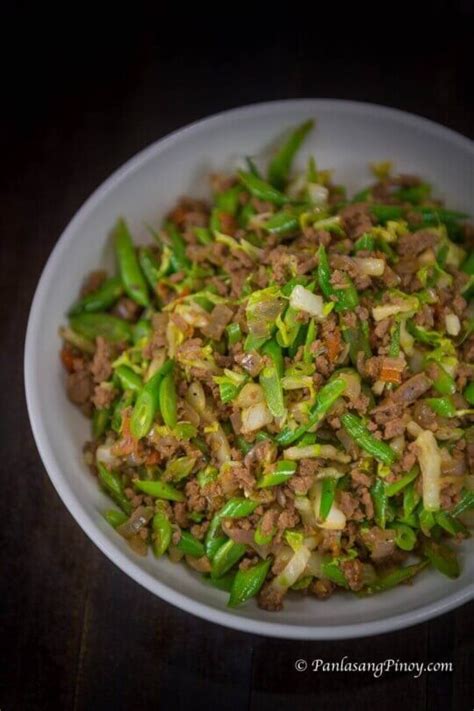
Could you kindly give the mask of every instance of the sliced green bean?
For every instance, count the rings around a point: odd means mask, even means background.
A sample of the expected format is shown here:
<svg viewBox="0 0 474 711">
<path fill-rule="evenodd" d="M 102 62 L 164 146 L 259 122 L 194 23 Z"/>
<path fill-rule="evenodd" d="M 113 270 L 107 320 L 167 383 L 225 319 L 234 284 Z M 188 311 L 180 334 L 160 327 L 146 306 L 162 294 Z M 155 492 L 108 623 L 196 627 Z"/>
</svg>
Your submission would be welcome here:
<svg viewBox="0 0 474 711">
<path fill-rule="evenodd" d="M 312 406 L 307 423 L 298 427 L 294 430 L 287 428 L 282 431 L 275 439 L 281 446 L 286 446 L 300 439 L 308 430 L 321 422 L 339 397 L 343 394 L 347 387 L 347 383 L 345 379 L 336 377 L 321 388 L 317 395 L 315 404 Z"/>
<path fill-rule="evenodd" d="M 162 378 L 159 390 L 159 407 L 164 423 L 172 429 L 176 426 L 177 420 L 177 393 L 172 370 Z"/>
<path fill-rule="evenodd" d="M 345 576 L 343 571 L 340 566 L 340 561 L 335 561 L 331 558 L 326 555 L 323 559 L 321 566 L 321 573 L 323 577 L 329 580 L 339 586 L 344 588 L 348 588 L 348 584 Z"/>
<path fill-rule="evenodd" d="M 82 336 L 94 341 L 97 337 L 102 337 L 106 340 L 114 342 L 118 342 L 122 341 L 127 342 L 132 339 L 132 330 L 130 324 L 124 320 L 112 315 L 103 313 L 81 313 L 70 318 L 70 324 L 71 328 Z"/>
<path fill-rule="evenodd" d="M 425 401 L 434 412 L 439 415 L 443 417 L 451 418 L 456 416 L 456 409 L 450 397 L 446 396 L 441 398 L 427 398 Z"/>
<path fill-rule="evenodd" d="M 179 541 L 176 547 L 185 554 L 195 558 L 199 558 L 205 555 L 205 549 L 203 544 L 194 536 L 188 531 L 182 530 Z"/>
<path fill-rule="evenodd" d="M 122 397 L 118 400 L 113 408 L 111 418 L 110 426 L 115 432 L 120 433 L 122 426 L 122 414 L 123 410 L 131 405 L 134 399 L 134 392 L 128 390 L 123 393 Z"/>
<path fill-rule="evenodd" d="M 145 247 L 140 247 L 138 254 L 138 260 L 142 271 L 151 289 L 155 291 L 156 287 L 160 280 L 165 276 L 167 269 L 162 270 L 159 263 L 150 249 Z"/>
<path fill-rule="evenodd" d="M 288 180 L 293 158 L 303 142 L 306 136 L 312 129 L 314 125 L 314 120 L 308 120 L 296 128 L 277 152 L 271 161 L 269 167 L 268 176 L 269 182 L 277 188 L 282 189 Z"/>
<path fill-rule="evenodd" d="M 128 514 L 122 511 L 114 510 L 116 509 L 112 509 L 104 512 L 104 517 L 109 524 L 114 528 L 116 528 L 124 523 L 128 520 Z"/>
<path fill-rule="evenodd" d="M 131 504 L 124 492 L 123 484 L 120 476 L 118 473 L 108 469 L 99 461 L 97 465 L 99 480 L 105 490 L 110 496 L 120 507 L 126 514 L 130 515 L 132 508 Z"/>
<path fill-rule="evenodd" d="M 249 599 L 257 595 L 265 580 L 271 565 L 271 558 L 261 561 L 255 565 L 244 570 L 238 570 L 234 579 L 228 603 L 228 607 L 236 607 L 244 603 Z"/>
<path fill-rule="evenodd" d="M 321 521 L 325 521 L 334 503 L 337 484 L 337 480 L 331 477 L 327 477 L 323 479 L 321 490 L 321 494 L 319 510 L 319 517 Z"/>
<path fill-rule="evenodd" d="M 135 487 L 144 493 L 152 497 L 173 501 L 180 502 L 184 501 L 185 497 L 182 491 L 180 491 L 170 484 L 162 481 L 142 480 L 135 480 L 134 483 Z"/>
<path fill-rule="evenodd" d="M 160 386 L 163 379 L 173 369 L 173 361 L 167 360 L 163 365 L 145 384 L 139 394 L 132 414 L 130 426 L 132 435 L 137 439 L 146 436 L 151 428 L 159 408 L 159 398 Z"/>
<path fill-rule="evenodd" d="M 74 304 L 70 310 L 68 315 L 73 316 L 82 313 L 94 313 L 108 310 L 120 297 L 123 293 L 124 289 L 120 278 L 116 277 L 108 279 L 95 291 L 85 296 Z"/>
<path fill-rule="evenodd" d="M 359 446 L 380 461 L 387 465 L 393 465 L 399 456 L 389 445 L 373 436 L 358 416 L 352 413 L 346 413 L 341 416 L 341 421 L 348 434 L 354 439 Z"/>
<path fill-rule="evenodd" d="M 463 392 L 463 396 L 465 399 L 469 404 L 474 406 L 474 382 L 471 382 L 464 390 Z"/>
<path fill-rule="evenodd" d="M 360 322 L 357 327 L 349 327 L 344 324 L 341 328 L 343 339 L 349 346 L 349 355 L 351 362 L 354 366 L 357 366 L 358 359 L 358 355 L 361 351 L 368 359 L 372 354 L 369 340 L 368 327 L 368 322 Z"/>
<path fill-rule="evenodd" d="M 299 218 L 289 211 L 283 210 L 285 211 L 280 211 L 271 216 L 263 225 L 264 229 L 270 233 L 279 236 L 287 236 L 298 232 L 299 228 Z"/>
<path fill-rule="evenodd" d="M 379 477 L 370 489 L 370 493 L 374 507 L 374 517 L 375 521 L 380 528 L 384 529 L 386 525 L 387 509 L 387 498 L 384 483 Z"/>
<path fill-rule="evenodd" d="M 165 480 L 171 480 L 175 482 L 178 482 L 187 477 L 193 469 L 196 462 L 196 457 L 188 456 L 184 456 L 171 460 L 167 465 L 163 476 Z"/>
<path fill-rule="evenodd" d="M 360 591 L 359 595 L 363 597 L 363 596 L 375 594 L 395 587 L 402 583 L 407 581 L 413 578 L 422 570 L 426 567 L 427 563 L 425 560 L 412 565 L 397 569 L 379 577 L 375 582 L 367 586 Z"/>
<path fill-rule="evenodd" d="M 296 462 L 288 460 L 279 460 L 274 466 L 273 470 L 264 474 L 257 484 L 258 488 L 266 488 L 279 485 L 287 482 L 295 474 L 297 467 Z"/>
<path fill-rule="evenodd" d="M 357 253 L 359 251 L 373 251 L 375 248 L 375 237 L 369 233 L 364 233 L 354 244 L 353 250 Z"/>
<path fill-rule="evenodd" d="M 474 508 L 474 491 L 465 490 L 461 499 L 454 507 L 450 512 L 452 516 L 458 516 Z"/>
<path fill-rule="evenodd" d="M 135 250 L 127 224 L 123 219 L 119 219 L 116 225 L 115 232 L 115 246 L 119 268 L 123 284 L 127 293 L 131 299 L 141 306 L 146 307 L 150 305 L 147 285 L 140 268 Z"/>
<path fill-rule="evenodd" d="M 273 416 L 279 418 L 284 416 L 286 412 L 286 408 L 284 402 L 283 389 L 281 381 L 281 377 L 284 369 L 282 352 L 281 348 L 273 338 L 262 346 L 262 353 L 267 356 L 271 364 L 264 367 L 260 374 L 259 380 L 264 392 L 268 407 Z"/>
<path fill-rule="evenodd" d="M 433 567 L 446 576 L 452 579 L 459 577 L 460 573 L 460 566 L 455 552 L 446 545 L 427 539 L 426 539 L 424 543 L 423 549 L 426 556 L 433 566 Z"/>
<path fill-rule="evenodd" d="M 102 408 L 100 409 L 95 409 L 93 414 L 92 423 L 92 432 L 94 439 L 99 439 L 105 432 L 109 424 L 111 415 L 111 408 Z"/>
<path fill-rule="evenodd" d="M 445 511 L 434 512 L 434 517 L 437 524 L 447 532 L 450 536 L 455 536 L 459 534 L 468 534 L 468 529 L 464 525 L 449 513 Z"/>
<path fill-rule="evenodd" d="M 352 281 L 348 275 L 345 276 L 346 284 L 344 288 L 340 287 L 334 288 L 331 282 L 331 273 L 327 254 L 324 245 L 320 245 L 318 256 L 319 260 L 317 274 L 320 288 L 324 296 L 329 299 L 332 295 L 336 298 L 335 311 L 352 311 L 359 303 L 359 299 L 357 291 Z"/>
<path fill-rule="evenodd" d="M 129 390 L 133 392 L 140 392 L 143 386 L 143 382 L 140 376 L 131 368 L 125 365 L 121 365 L 115 369 L 115 373 L 119 380 L 121 385 L 124 390 Z"/>
<path fill-rule="evenodd" d="M 172 533 L 172 527 L 167 515 L 162 511 L 157 511 L 152 520 L 152 528 L 153 532 L 152 541 L 152 548 L 155 556 L 159 558 L 165 553 L 171 543 Z"/>
<path fill-rule="evenodd" d="M 415 546 L 417 541 L 417 537 L 415 532 L 412 528 L 407 525 L 397 522 L 395 522 L 390 525 L 391 528 L 395 530 L 395 543 L 400 550 L 411 551 Z"/>
<path fill-rule="evenodd" d="M 237 323 L 230 323 L 226 328 L 227 333 L 228 337 L 229 346 L 233 346 L 238 342 L 242 340 L 242 333 L 240 325 Z"/>
<path fill-rule="evenodd" d="M 212 568 L 211 577 L 214 579 L 222 577 L 226 573 L 243 557 L 246 552 L 247 548 L 244 544 L 234 542 L 234 541 L 230 539 L 220 547 L 215 554 L 212 561 Z"/>
<path fill-rule="evenodd" d="M 239 518 L 247 516 L 251 514 L 259 504 L 259 502 L 239 497 L 236 497 L 229 500 L 214 516 L 211 522 L 206 535 L 205 544 L 206 554 L 211 561 L 218 549 L 226 540 L 225 536 L 219 534 L 221 527 L 221 521 L 225 518 Z"/>
<path fill-rule="evenodd" d="M 389 498 L 399 493 L 413 481 L 415 480 L 419 473 L 418 467 L 413 467 L 410 471 L 398 480 L 390 484 L 385 485 L 385 495 Z"/>
<path fill-rule="evenodd" d="M 251 173 L 246 173 L 241 170 L 238 174 L 241 181 L 245 188 L 255 197 L 261 200 L 270 202 L 280 206 L 289 202 L 290 200 L 287 196 L 265 181 Z"/>
<path fill-rule="evenodd" d="M 237 184 L 220 193 L 216 193 L 214 197 L 215 199 L 215 206 L 221 211 L 234 216 L 236 213 L 240 204 L 240 196 L 242 192 L 242 188 L 241 185 Z"/>
</svg>

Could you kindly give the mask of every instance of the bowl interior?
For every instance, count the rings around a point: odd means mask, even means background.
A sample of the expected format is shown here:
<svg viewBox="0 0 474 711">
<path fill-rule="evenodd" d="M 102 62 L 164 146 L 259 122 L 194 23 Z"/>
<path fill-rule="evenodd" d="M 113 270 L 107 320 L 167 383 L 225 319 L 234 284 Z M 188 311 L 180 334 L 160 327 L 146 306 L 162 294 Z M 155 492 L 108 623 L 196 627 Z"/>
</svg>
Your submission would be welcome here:
<svg viewBox="0 0 474 711">
<path fill-rule="evenodd" d="M 225 113 L 198 123 L 155 144 L 128 163 L 99 188 L 70 223 L 51 256 L 39 284 L 30 315 L 25 356 L 25 372 L 28 406 L 36 442 L 47 470 L 62 499 L 86 533 L 124 571 L 153 592 L 188 611 L 217 622 L 253 632 L 287 637 L 326 638 L 358 636 L 381 632 L 421 621 L 469 599 L 474 593 L 474 555 L 467 555 L 470 545 L 463 547 L 463 576 L 452 582 L 431 571 L 421 576 L 413 586 L 405 586 L 371 599 L 359 600 L 351 595 L 335 595 L 323 604 L 311 598 L 289 598 L 280 614 L 264 612 L 251 603 L 237 611 L 226 611 L 226 594 L 211 588 L 186 567 L 149 557 L 139 559 L 105 522 L 101 514 L 110 504 L 82 462 L 82 445 L 89 437 L 89 424 L 66 399 L 63 373 L 58 356 L 58 326 L 65 321 L 65 311 L 75 298 L 84 275 L 99 266 L 113 267 L 109 233 L 119 215 L 125 216 L 139 242 L 148 240 L 145 223 L 156 225 L 180 195 L 208 196 L 208 173 L 234 168 L 243 155 L 265 156 L 285 129 L 312 116 L 318 123 L 297 159 L 302 167 L 309 154 L 314 154 L 320 167 L 335 169 L 335 179 L 354 191 L 369 182 L 368 162 L 392 159 L 399 172 L 420 174 L 434 183 L 438 194 L 448 199 L 452 208 L 470 211 L 474 179 L 474 151 L 468 140 L 426 121 L 399 112 L 368 105 L 322 100 L 305 100 L 259 105 Z"/>
</svg>

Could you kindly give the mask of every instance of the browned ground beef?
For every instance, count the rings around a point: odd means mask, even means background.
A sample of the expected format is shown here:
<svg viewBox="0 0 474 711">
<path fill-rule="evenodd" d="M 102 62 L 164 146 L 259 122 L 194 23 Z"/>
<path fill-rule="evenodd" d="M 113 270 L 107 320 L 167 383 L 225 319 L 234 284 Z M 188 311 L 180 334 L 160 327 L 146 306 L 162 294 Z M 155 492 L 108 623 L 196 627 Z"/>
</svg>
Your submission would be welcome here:
<svg viewBox="0 0 474 711">
<path fill-rule="evenodd" d="M 429 219 L 424 216 L 443 209 L 416 175 L 386 175 L 379 166 L 380 178 L 352 203 L 324 171 L 316 172 L 323 205 L 310 204 L 311 185 L 288 201 L 278 193 L 252 189 L 242 176 L 212 176 L 213 203 L 183 196 L 169 214 L 149 253 L 160 278 L 147 273 L 133 290 L 124 278 L 114 302 L 105 307 L 108 327 L 87 327 L 91 301 L 75 303 L 76 318 L 62 333 L 65 341 L 61 353 L 69 399 L 93 419 L 94 441 L 84 448 L 87 463 L 128 519 L 116 529 L 140 555 L 163 544 L 172 560 L 183 560 L 198 574 L 216 577 L 225 551 L 232 551 L 233 589 L 266 564 L 257 595 L 258 606 L 267 611 L 281 610 L 286 594 L 326 599 L 338 589 L 371 592 L 370 583 L 406 564 L 408 554 L 421 561 L 440 536 L 451 538 L 438 522 L 451 522 L 474 474 L 474 422 L 470 384 L 474 379 L 474 338 L 470 277 L 462 268 L 474 230 L 450 218 L 443 229 L 442 212 Z M 109 276 L 98 270 L 85 279 L 80 296 L 95 294 Z M 409 526 L 416 539 L 410 552 L 400 545 L 402 526 Z M 431 521 L 425 506 L 431 486 L 437 496 Z M 281 233 L 267 221 L 284 218 L 288 223 Z M 328 392 L 341 382 L 343 387 L 326 407 Z M 378 216 L 378 210 L 395 210 L 393 220 Z M 387 498 L 387 487 L 396 484 L 404 487 Z M 144 300 L 136 299 L 135 288 L 144 289 Z M 461 525 L 454 541 L 466 535 Z"/>
</svg>

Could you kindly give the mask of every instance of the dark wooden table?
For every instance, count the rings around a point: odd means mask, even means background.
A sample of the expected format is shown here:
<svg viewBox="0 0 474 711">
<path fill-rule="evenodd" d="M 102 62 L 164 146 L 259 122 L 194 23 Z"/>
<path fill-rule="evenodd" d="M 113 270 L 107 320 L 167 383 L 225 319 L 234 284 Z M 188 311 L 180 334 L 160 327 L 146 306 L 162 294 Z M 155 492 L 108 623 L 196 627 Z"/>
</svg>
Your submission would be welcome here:
<svg viewBox="0 0 474 711">
<path fill-rule="evenodd" d="M 128 17 L 112 30 L 105 25 L 79 27 L 77 34 L 38 34 L 35 17 L 13 19 L 3 78 L 1 221 L 0 371 L 2 375 L 1 468 L 3 483 L 0 511 L 2 530 L 0 592 L 1 616 L 0 711 L 16 709 L 145 709 L 150 708 L 273 709 L 277 708 L 358 709 L 472 709 L 474 702 L 473 663 L 474 603 L 416 628 L 374 638 L 334 643 L 303 643 L 261 638 L 224 629 L 190 616 L 157 599 L 116 569 L 88 540 L 63 506 L 49 481 L 33 442 L 24 402 L 22 364 L 24 336 L 29 307 L 39 275 L 58 236 L 85 199 L 113 170 L 144 146 L 188 122 L 223 109 L 255 101 L 302 96 L 328 96 L 372 101 L 423 114 L 472 137 L 474 111 L 470 89 L 468 28 L 473 16 L 467 2 L 458 12 L 455 23 L 422 42 L 412 26 L 389 45 L 366 30 L 362 49 L 331 35 L 310 23 L 286 34 L 268 27 L 261 42 L 263 24 L 244 40 L 213 29 L 194 33 L 191 22 L 169 37 L 160 17 L 146 12 Z M 452 673 L 426 673 L 416 680 L 411 673 L 388 673 L 377 679 L 370 673 L 297 673 L 293 663 L 300 658 L 336 661 L 347 655 L 351 661 L 452 661 Z M 434 3 L 442 11 L 445 3 Z"/>
</svg>

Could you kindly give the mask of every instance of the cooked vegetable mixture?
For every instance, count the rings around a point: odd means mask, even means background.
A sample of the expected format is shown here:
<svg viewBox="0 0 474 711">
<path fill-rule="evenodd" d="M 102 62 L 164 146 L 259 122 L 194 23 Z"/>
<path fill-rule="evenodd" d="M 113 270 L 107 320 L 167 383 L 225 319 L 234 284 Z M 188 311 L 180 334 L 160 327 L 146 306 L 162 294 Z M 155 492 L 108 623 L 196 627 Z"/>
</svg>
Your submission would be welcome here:
<svg viewBox="0 0 474 711">
<path fill-rule="evenodd" d="M 468 513 L 474 506 L 474 233 L 464 214 L 445 208 L 422 178 L 394 174 L 389 163 L 372 165 L 375 182 L 351 198 L 312 158 L 301 175 L 290 172 L 295 154 L 313 125 L 310 120 L 291 132 L 263 174 L 250 157 L 234 176 L 212 175 L 212 202 L 182 198 L 159 229 L 150 229 L 154 242 L 138 249 L 123 218 L 114 227 L 117 274 L 91 273 L 61 332 L 69 398 L 92 418 L 93 440 L 84 447 L 87 463 L 117 507 L 105 512 L 105 518 L 138 554 L 183 560 L 210 584 L 229 592 L 229 606 L 238 606 L 255 596 L 265 610 L 279 610 L 288 591 L 324 599 L 340 588 L 364 597 L 409 581 L 428 565 L 453 579 L 461 573 L 455 545 L 468 536 Z"/>
</svg>

